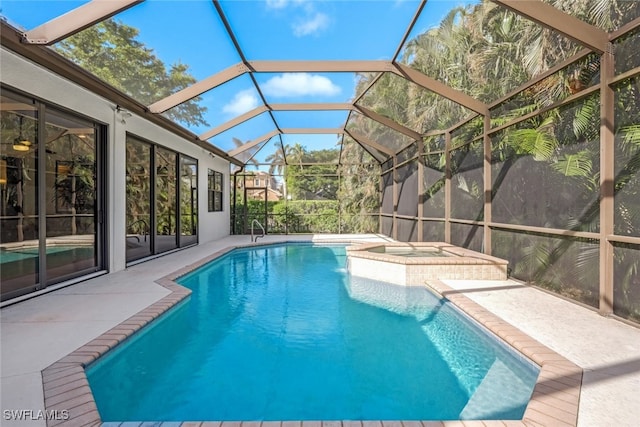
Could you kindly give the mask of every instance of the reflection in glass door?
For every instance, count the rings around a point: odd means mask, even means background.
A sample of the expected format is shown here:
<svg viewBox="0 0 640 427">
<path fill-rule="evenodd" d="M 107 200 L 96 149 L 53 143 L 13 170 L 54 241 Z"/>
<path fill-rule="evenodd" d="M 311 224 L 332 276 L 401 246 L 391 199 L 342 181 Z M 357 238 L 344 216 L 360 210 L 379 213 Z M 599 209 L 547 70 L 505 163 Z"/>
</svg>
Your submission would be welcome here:
<svg viewBox="0 0 640 427">
<path fill-rule="evenodd" d="M 151 160 L 151 145 L 143 142 L 128 138 L 126 146 L 126 255 L 127 261 L 143 258 L 152 254 L 151 217 Z"/>
<path fill-rule="evenodd" d="M 36 106 L 29 99 L 3 94 L 1 101 L 2 105 L 11 105 L 13 109 L 1 108 L 1 118 L 2 128 L 0 150 L 0 276 L 3 298 L 16 296 L 36 289 L 39 282 L 38 176 L 37 171 L 38 160 L 37 139 L 37 115 Z"/>
<path fill-rule="evenodd" d="M 0 151 L 0 261 L 1 299 L 6 300 L 57 283 L 104 269 L 103 226 L 98 214 L 103 210 L 103 184 L 105 175 L 103 158 L 105 131 L 104 127 L 72 114 L 59 111 L 25 97 L 3 90 L 1 111 L 2 129 Z"/>
<path fill-rule="evenodd" d="M 126 210 L 126 261 L 130 262 L 181 247 L 197 244 L 197 226 L 198 222 L 197 197 L 197 160 L 151 143 L 144 142 L 128 134 L 126 146 L 127 158 L 126 181 Z"/>
<path fill-rule="evenodd" d="M 156 254 L 177 248 L 177 218 L 176 180 L 177 153 L 161 147 L 156 147 L 156 161 L 155 165 L 156 173 L 156 191 L 155 195 L 156 203 L 156 235 L 155 239 L 156 249 Z"/>
<path fill-rule="evenodd" d="M 197 243 L 197 160 L 186 156 L 180 156 L 180 203 L 181 221 L 180 246 L 182 247 Z"/>
<path fill-rule="evenodd" d="M 47 282 L 58 281 L 63 278 L 77 276 L 79 272 L 94 269 L 97 265 L 97 229 L 96 144 L 95 131 L 91 123 L 68 117 L 61 113 L 48 109 L 46 115 L 45 137 L 46 141 L 45 159 L 46 169 L 46 232 Z"/>
</svg>

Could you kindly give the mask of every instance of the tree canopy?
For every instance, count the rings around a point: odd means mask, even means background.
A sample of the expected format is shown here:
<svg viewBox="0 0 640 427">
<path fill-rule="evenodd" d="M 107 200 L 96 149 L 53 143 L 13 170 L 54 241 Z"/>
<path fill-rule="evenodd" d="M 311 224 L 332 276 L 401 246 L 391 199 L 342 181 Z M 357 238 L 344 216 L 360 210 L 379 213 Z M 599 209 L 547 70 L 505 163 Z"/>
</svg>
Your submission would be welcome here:
<svg viewBox="0 0 640 427">
<path fill-rule="evenodd" d="M 289 165 L 286 170 L 285 176 L 288 193 L 293 199 L 314 200 L 335 200 L 337 195 L 338 187 L 337 164 L 339 153 L 339 149 L 325 149 L 312 151 L 308 151 L 305 147 L 299 144 L 295 144 L 291 149 L 284 148 L 291 153 L 288 157 Z"/>
<path fill-rule="evenodd" d="M 196 79 L 188 73 L 189 66 L 178 62 L 167 66 L 155 55 L 153 51 L 138 40 L 139 30 L 113 19 L 96 24 L 54 45 L 56 50 L 67 58 L 98 77 L 110 85 L 124 92 L 145 105 L 151 104 L 195 83 Z M 195 98 L 166 112 L 169 118 L 186 125 L 208 125 L 204 118 L 206 108 L 198 104 L 199 98 Z"/>
</svg>

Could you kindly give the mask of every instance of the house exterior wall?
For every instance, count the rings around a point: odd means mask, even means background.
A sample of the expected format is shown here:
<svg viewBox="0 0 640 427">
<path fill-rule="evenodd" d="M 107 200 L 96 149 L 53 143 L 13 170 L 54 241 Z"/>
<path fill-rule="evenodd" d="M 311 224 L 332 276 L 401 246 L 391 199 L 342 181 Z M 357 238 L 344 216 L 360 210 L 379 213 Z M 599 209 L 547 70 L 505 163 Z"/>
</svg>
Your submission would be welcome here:
<svg viewBox="0 0 640 427">
<path fill-rule="evenodd" d="M 229 192 L 229 161 L 210 155 L 208 151 L 141 117 L 134 114 L 118 112 L 115 103 L 94 94 L 65 78 L 51 72 L 4 48 L 0 48 L 0 77 L 2 84 L 49 103 L 90 118 L 107 126 L 107 200 L 106 219 L 107 225 L 106 238 L 108 242 L 107 264 L 110 272 L 122 270 L 126 267 L 125 254 L 126 243 L 125 206 L 126 188 L 125 183 L 126 161 L 125 140 L 128 133 L 197 159 L 198 163 L 198 231 L 200 243 L 218 239 L 229 234 L 230 215 Z M 224 208 L 222 212 L 207 212 L 207 169 L 212 169 L 224 174 Z"/>
</svg>

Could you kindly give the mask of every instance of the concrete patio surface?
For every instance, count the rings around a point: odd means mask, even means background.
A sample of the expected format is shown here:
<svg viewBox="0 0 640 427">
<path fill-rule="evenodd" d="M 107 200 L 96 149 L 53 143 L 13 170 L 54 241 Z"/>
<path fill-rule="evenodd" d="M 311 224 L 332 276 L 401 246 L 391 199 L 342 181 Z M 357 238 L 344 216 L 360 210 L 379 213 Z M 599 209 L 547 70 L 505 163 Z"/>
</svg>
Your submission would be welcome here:
<svg viewBox="0 0 640 427">
<path fill-rule="evenodd" d="M 167 295 L 170 291 L 154 282 L 160 278 L 226 247 L 249 243 L 249 236 L 230 236 L 223 239 L 180 251 L 130 267 L 124 271 L 98 277 L 2 308 L 0 312 L 0 406 L 3 411 L 2 426 L 46 426 L 44 420 L 18 421 L 4 419 L 4 410 L 45 410 L 41 371 L 64 356 Z M 442 280 L 448 285 L 515 326 L 584 369 L 583 384 L 579 410 L 578 426 L 637 426 L 640 416 L 640 329 L 599 315 L 593 311 L 514 281 L 466 281 Z M 390 240 L 376 235 L 317 235 L 313 236 L 266 236 L 260 243 L 299 240 L 343 241 L 347 240 L 367 242 Z"/>
</svg>

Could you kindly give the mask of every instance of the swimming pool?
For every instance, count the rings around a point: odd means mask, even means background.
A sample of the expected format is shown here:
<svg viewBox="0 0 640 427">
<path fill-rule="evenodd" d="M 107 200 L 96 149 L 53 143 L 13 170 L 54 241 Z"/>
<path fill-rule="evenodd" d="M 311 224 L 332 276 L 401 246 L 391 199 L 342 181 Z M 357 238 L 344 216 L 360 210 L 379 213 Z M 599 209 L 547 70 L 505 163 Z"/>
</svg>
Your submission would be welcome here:
<svg viewBox="0 0 640 427">
<path fill-rule="evenodd" d="M 103 421 L 254 420 L 280 420 L 501 419 L 521 419 L 539 370 L 502 346 L 443 301 L 423 288 L 398 286 L 347 276 L 345 269 L 345 247 L 293 244 L 236 250 L 177 280 L 193 291 L 191 298 L 88 368 L 87 375 Z"/>
</svg>

